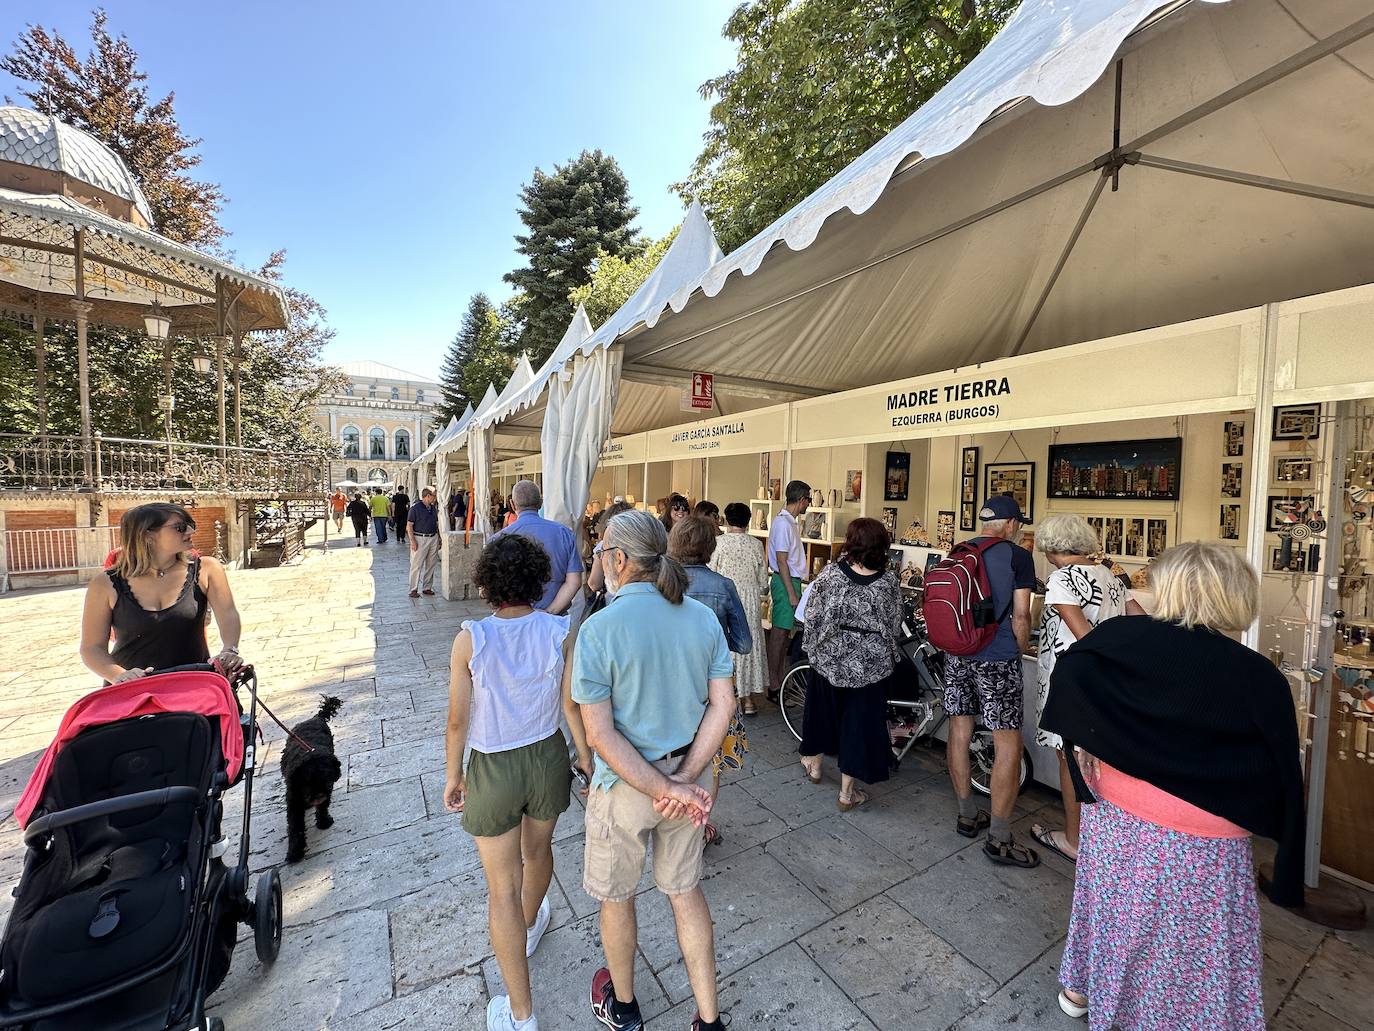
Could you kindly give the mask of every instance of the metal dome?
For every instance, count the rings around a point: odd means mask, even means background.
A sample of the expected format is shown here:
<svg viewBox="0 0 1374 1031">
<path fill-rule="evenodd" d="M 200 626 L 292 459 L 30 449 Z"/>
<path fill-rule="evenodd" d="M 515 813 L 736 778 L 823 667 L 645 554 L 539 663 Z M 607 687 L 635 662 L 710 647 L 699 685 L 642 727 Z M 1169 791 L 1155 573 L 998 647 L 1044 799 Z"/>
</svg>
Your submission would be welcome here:
<svg viewBox="0 0 1374 1031">
<path fill-rule="evenodd" d="M 0 160 L 26 165 L 66 176 L 130 202 L 150 227 L 154 222 L 146 199 L 127 167 L 115 152 L 92 136 L 51 116 L 16 106 L 0 106 Z"/>
</svg>

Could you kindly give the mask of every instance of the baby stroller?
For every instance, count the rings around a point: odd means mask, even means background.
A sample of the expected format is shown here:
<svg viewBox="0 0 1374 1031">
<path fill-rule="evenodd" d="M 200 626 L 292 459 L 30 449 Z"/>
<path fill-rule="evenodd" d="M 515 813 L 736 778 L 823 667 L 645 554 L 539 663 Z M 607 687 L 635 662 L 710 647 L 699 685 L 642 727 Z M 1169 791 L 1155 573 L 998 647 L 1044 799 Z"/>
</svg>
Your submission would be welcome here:
<svg viewBox="0 0 1374 1031">
<path fill-rule="evenodd" d="M 251 666 L 236 672 L 234 685 L 208 664 L 181 667 L 100 689 L 71 706 L 15 811 L 27 845 L 24 866 L 0 949 L 0 1028 L 28 1031 L 200 1031 L 223 1031 L 222 1021 L 205 1018 L 205 999 L 226 978 L 240 923 L 251 926 L 259 960 L 271 964 L 280 949 L 282 896 L 276 869 L 260 874 L 252 900 L 247 894 L 257 685 Z M 220 828 L 224 793 L 241 779 L 244 787 L 243 818 L 237 865 L 225 866 Z M 243 714 L 236 689 L 249 688 L 249 712 Z"/>
</svg>

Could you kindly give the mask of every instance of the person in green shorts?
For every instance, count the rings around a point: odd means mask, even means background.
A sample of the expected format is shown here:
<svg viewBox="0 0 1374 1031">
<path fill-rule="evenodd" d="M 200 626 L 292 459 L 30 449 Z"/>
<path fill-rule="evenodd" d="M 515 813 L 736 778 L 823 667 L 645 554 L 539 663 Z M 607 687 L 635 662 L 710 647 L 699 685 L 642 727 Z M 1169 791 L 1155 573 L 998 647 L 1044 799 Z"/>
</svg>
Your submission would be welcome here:
<svg viewBox="0 0 1374 1031">
<path fill-rule="evenodd" d="M 550 915 L 547 893 L 553 870 L 551 842 L 557 817 L 570 806 L 571 773 L 568 746 L 559 724 L 565 713 L 575 742 L 577 767 L 589 777 L 593 763 L 578 706 L 571 701 L 569 619 L 536 609 L 550 575 L 551 562 L 541 545 L 531 538 L 512 533 L 489 542 L 476 562 L 473 579 L 494 614 L 484 619 L 465 622 L 452 647 L 447 742 L 446 808 L 462 814 L 462 827 L 474 837 L 488 886 L 489 928 L 494 953 L 509 994 L 492 997 L 487 1012 L 487 1031 L 537 1031 L 527 962 L 548 926 Z M 464 771 L 464 751 L 471 747 L 470 761 Z"/>
<path fill-rule="evenodd" d="M 777 702 L 782 680 L 786 670 L 789 638 L 795 624 L 794 613 L 799 601 L 806 564 L 798 519 L 805 513 L 811 502 L 811 492 L 808 484 L 799 479 L 788 482 L 784 495 L 785 505 L 773 519 L 767 543 L 767 560 L 770 573 L 770 626 L 767 639 L 767 652 L 769 681 L 768 700 Z"/>
</svg>

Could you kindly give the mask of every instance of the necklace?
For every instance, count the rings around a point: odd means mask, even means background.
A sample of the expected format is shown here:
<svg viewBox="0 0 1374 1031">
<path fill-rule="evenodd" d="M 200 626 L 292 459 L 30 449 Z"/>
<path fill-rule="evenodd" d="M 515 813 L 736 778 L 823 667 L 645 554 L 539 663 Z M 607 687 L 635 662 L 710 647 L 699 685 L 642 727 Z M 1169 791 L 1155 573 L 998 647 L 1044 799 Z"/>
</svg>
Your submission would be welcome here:
<svg viewBox="0 0 1374 1031">
<path fill-rule="evenodd" d="M 165 569 L 155 567 L 156 574 L 159 579 L 163 578 L 178 564 L 175 560 L 174 563 Z"/>
</svg>

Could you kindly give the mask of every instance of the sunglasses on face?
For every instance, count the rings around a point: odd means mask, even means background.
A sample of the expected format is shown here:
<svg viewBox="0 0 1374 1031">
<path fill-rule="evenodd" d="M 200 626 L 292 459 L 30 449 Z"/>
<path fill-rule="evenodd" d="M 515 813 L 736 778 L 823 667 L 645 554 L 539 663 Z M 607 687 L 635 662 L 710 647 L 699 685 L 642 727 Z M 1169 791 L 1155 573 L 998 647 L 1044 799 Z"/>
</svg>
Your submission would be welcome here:
<svg viewBox="0 0 1374 1031">
<path fill-rule="evenodd" d="M 687 506 L 675 505 L 673 507 L 673 511 L 687 512 L 688 510 Z"/>
<path fill-rule="evenodd" d="M 184 521 L 177 521 L 164 524 L 160 529 L 171 529 L 180 535 L 184 535 L 189 530 L 195 529 L 195 523 Z"/>
</svg>

